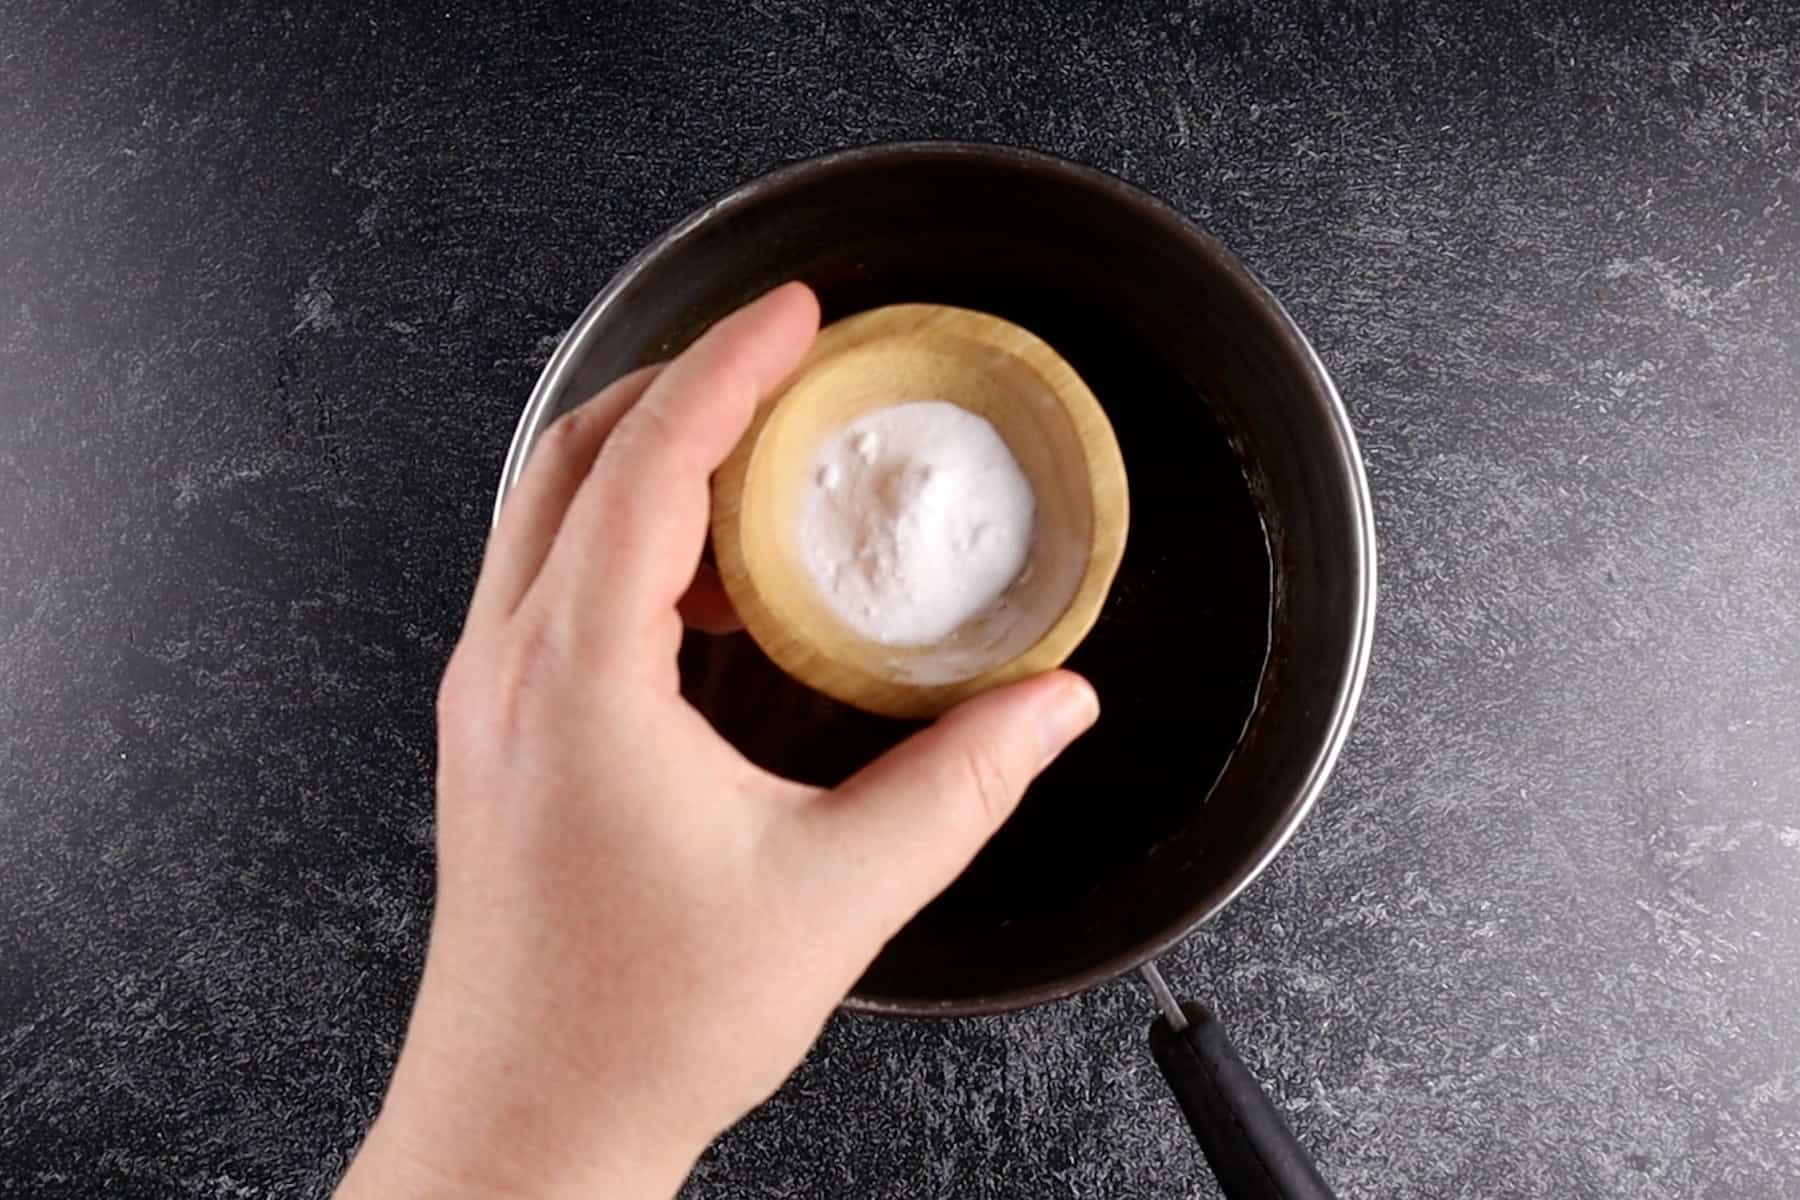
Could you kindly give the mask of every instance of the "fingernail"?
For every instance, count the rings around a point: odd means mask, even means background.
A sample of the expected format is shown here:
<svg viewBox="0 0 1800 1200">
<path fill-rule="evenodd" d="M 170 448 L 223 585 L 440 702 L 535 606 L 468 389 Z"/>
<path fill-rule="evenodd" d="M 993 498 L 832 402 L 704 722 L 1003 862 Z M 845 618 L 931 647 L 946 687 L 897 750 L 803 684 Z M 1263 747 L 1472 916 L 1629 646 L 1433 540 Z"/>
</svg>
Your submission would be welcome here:
<svg viewBox="0 0 1800 1200">
<path fill-rule="evenodd" d="M 1040 714 L 1040 734 L 1042 753 L 1041 769 L 1055 759 L 1066 747 L 1095 723 L 1099 714 L 1098 698 L 1091 685 L 1077 678 L 1069 680 L 1046 702 Z"/>
</svg>

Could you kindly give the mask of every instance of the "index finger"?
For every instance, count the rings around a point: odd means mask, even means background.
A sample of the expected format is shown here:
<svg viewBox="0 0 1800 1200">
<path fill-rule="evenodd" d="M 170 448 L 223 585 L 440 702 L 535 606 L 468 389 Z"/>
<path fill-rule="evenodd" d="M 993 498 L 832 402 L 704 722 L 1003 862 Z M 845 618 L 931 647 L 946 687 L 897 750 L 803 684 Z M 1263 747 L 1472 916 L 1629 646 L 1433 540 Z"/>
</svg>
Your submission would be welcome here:
<svg viewBox="0 0 1800 1200">
<path fill-rule="evenodd" d="M 819 325 L 819 303 L 806 285 L 791 282 L 769 293 L 717 323 L 662 371 L 640 401 L 621 419 L 571 503 L 543 571 L 583 609 L 638 629 L 672 609 L 693 579 L 705 538 L 710 504 L 709 478 L 746 430 L 758 403 L 789 375 L 809 349 Z"/>
</svg>

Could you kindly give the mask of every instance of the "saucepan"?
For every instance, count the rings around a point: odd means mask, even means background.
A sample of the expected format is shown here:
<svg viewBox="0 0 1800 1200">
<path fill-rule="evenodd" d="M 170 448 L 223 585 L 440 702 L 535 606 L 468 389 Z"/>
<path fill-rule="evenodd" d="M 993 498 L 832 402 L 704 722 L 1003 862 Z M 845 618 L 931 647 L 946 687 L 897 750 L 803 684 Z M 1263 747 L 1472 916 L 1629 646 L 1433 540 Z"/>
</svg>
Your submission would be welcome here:
<svg viewBox="0 0 1800 1200">
<path fill-rule="evenodd" d="M 854 149 L 784 167 L 732 191 L 679 223 L 624 266 L 580 317 L 547 364 L 521 419 L 501 481 L 502 503 L 538 436 L 555 417 L 628 370 L 676 354 L 712 322 L 770 287 L 798 277 L 818 291 L 826 321 L 896 302 L 944 303 L 1001 315 L 1045 339 L 1077 370 L 1104 406 L 1125 457 L 1133 522 L 1125 558 L 1100 621 L 1069 663 L 1093 681 L 1103 699 L 1103 721 L 1036 783 L 1013 818 L 958 881 L 889 943 L 844 1003 L 855 1012 L 914 1018 L 996 1013 L 1055 1000 L 1139 969 L 1159 1006 L 1150 1046 L 1229 1197 L 1328 1196 L 1321 1176 L 1203 1006 L 1178 1002 L 1156 972 L 1153 959 L 1233 900 L 1279 852 L 1318 798 L 1351 724 L 1369 656 L 1375 605 L 1375 548 L 1369 491 L 1348 416 L 1322 363 L 1282 306 L 1230 253 L 1166 204 L 1110 175 L 1037 153 L 988 145 L 920 143 Z M 760 765 L 807 782 L 834 784 L 913 728 L 844 707 L 785 678 L 745 636 L 693 636 L 682 650 L 683 690 L 721 732 Z"/>
</svg>

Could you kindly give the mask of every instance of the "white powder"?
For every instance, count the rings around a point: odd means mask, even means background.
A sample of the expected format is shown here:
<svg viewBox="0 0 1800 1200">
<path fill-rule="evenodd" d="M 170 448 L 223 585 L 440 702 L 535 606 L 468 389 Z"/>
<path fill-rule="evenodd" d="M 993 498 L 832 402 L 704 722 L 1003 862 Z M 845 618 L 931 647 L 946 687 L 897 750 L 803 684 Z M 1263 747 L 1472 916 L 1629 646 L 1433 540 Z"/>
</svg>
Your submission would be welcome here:
<svg viewBox="0 0 1800 1200">
<path fill-rule="evenodd" d="M 821 448 L 802 508 L 799 536 L 802 555 L 832 608 L 854 631 L 893 647 L 935 643 L 995 606 L 1026 567 L 1032 544 L 1035 498 L 1028 480 L 995 428 L 985 419 L 948 402 L 924 400 L 901 403 L 869 413 L 838 430 Z"/>
</svg>

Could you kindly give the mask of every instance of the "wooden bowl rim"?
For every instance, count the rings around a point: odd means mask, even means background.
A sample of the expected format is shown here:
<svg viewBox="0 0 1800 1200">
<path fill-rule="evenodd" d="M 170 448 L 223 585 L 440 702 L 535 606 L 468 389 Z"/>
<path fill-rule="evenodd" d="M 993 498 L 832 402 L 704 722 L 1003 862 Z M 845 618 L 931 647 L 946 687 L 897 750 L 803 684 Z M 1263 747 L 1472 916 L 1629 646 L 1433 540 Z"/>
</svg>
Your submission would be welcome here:
<svg viewBox="0 0 1800 1200">
<path fill-rule="evenodd" d="M 1026 328 L 986 312 L 949 305 L 910 303 L 889 305 L 852 314 L 825 327 L 799 367 L 759 405 L 750 425 L 713 477 L 712 544 L 722 582 L 744 628 L 768 657 L 796 680 L 836 700 L 879 715 L 905 719 L 933 718 L 965 698 L 1060 666 L 1095 626 L 1122 560 L 1129 523 L 1129 498 L 1122 453 L 1103 407 L 1079 375 L 1049 344 Z M 888 338 L 913 336 L 948 325 L 954 335 L 1007 355 L 1036 373 L 1075 428 L 1094 521 L 1084 569 L 1065 608 L 1038 639 L 1010 658 L 968 678 L 949 683 L 916 683 L 881 675 L 834 654 L 807 630 L 793 628 L 777 617 L 759 587 L 743 546 L 742 499 L 755 451 L 771 417 L 803 376 L 823 363 Z M 900 319 L 912 322 L 906 332 L 868 334 Z"/>
</svg>

